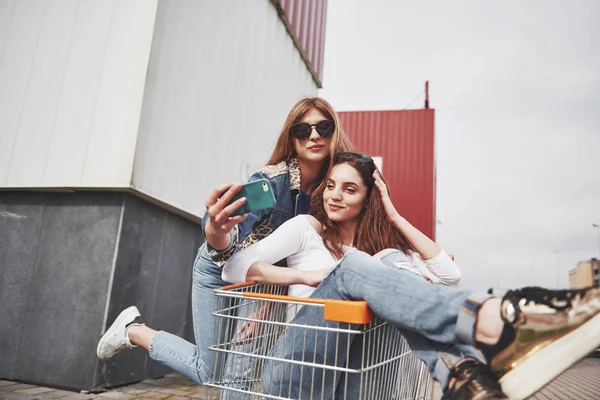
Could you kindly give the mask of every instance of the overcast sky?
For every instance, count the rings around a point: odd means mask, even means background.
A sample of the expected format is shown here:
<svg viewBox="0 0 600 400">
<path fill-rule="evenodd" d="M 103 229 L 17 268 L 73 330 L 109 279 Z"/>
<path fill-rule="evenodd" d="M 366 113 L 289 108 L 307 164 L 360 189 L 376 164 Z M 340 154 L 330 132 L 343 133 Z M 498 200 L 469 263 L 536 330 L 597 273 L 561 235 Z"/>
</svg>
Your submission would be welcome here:
<svg viewBox="0 0 600 400">
<path fill-rule="evenodd" d="M 556 287 L 558 269 L 560 286 L 568 287 L 568 270 L 581 260 L 600 256 L 600 238 L 592 223 L 600 223 L 600 0 L 565 0 L 463 1 L 329 0 L 322 95 L 340 111 L 386 109 L 421 108 L 423 104 L 422 96 L 413 101 L 423 91 L 424 81 L 429 79 L 431 104 L 436 110 L 437 193 L 437 241 L 448 251 L 454 253 L 463 272 L 462 285 L 467 288 L 486 289 L 491 286 L 512 287 L 537 284 L 548 287 Z"/>
</svg>

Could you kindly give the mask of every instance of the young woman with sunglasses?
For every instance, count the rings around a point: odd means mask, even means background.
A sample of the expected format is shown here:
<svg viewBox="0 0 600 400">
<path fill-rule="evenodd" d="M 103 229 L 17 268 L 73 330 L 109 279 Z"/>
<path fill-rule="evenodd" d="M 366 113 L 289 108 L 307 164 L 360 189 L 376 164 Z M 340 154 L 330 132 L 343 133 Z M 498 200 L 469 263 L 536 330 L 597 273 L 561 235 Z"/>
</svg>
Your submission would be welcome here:
<svg viewBox="0 0 600 400">
<path fill-rule="evenodd" d="M 313 194 L 311 215 L 298 216 L 288 221 L 267 238 L 235 254 L 223 267 L 223 279 L 236 283 L 251 280 L 268 284 L 289 285 L 288 294 L 295 297 L 310 297 L 328 272 L 338 265 L 346 263 L 344 257 L 357 249 L 379 256 L 385 255 L 384 262 L 396 268 L 402 268 L 428 281 L 445 285 L 454 285 L 460 278 L 460 271 L 455 263 L 432 241 L 416 229 L 409 237 L 393 225 L 386 212 L 385 204 L 378 192 L 382 187 L 373 188 L 377 182 L 386 187 L 382 177 L 374 174 L 376 169 L 370 156 L 351 153 L 341 153 L 336 156 L 331 174 Z M 264 368 L 262 387 L 266 394 L 295 398 L 302 398 L 310 393 L 315 398 L 333 399 L 340 376 L 332 371 L 314 374 L 311 368 L 290 367 L 287 363 L 267 362 Z M 279 358 L 302 355 L 301 359 L 319 363 L 344 366 L 346 354 L 360 359 L 362 348 L 348 349 L 343 341 L 330 348 L 315 346 L 327 342 L 318 333 L 300 337 L 302 330 L 292 330 L 282 335 L 269 355 Z M 444 383 L 444 374 L 436 376 L 436 365 L 440 359 L 439 354 L 432 350 L 426 341 L 409 332 L 402 332 L 408 339 L 410 335 L 413 351 L 427 363 L 432 374 Z M 286 321 L 301 324 L 308 323 L 328 326 L 319 315 L 307 315 L 304 307 L 288 306 Z M 462 353 L 476 359 L 477 353 L 468 346 L 457 346 L 446 351 L 457 360 Z M 239 336 L 238 340 L 249 339 L 256 327 L 251 323 L 246 323 L 237 331 L 243 334 L 250 331 L 251 335 Z M 286 259 L 288 268 L 275 267 L 270 264 L 281 259 Z M 317 350 L 309 355 L 300 348 L 294 348 L 293 342 L 299 344 L 305 349 Z M 344 388 L 355 386 L 350 374 L 350 383 Z M 395 255 L 388 248 L 401 249 Z"/>
<path fill-rule="evenodd" d="M 445 398 L 462 399 L 507 399 L 503 389 L 513 398 L 526 398 L 600 344 L 600 287 L 569 291 L 550 291 L 542 289 L 527 289 L 509 292 L 502 301 L 484 293 L 454 290 L 427 281 L 449 284 L 456 282 L 460 276 L 456 265 L 438 246 L 399 215 L 390 200 L 385 183 L 369 158 L 351 153 L 343 153 L 336 156 L 330 175 L 313 196 L 311 216 L 299 216 L 288 221 L 266 239 L 238 253 L 224 265 L 223 276 L 232 283 L 253 280 L 270 284 L 317 286 L 310 297 L 346 300 L 366 300 L 375 314 L 395 326 L 408 341 L 412 349 L 427 365 L 432 375 L 445 390 Z M 311 367 L 268 360 L 264 365 L 261 385 L 266 394 L 296 398 L 311 395 L 317 398 L 333 398 L 338 376 L 330 371 L 313 375 Z M 270 351 L 276 357 L 332 365 L 344 365 L 347 352 L 334 340 L 327 341 L 325 332 L 305 335 L 302 329 L 289 328 Z M 324 321 L 315 307 L 301 307 L 294 316 L 295 322 Z M 270 264 L 282 258 L 287 258 L 288 268 L 277 267 Z M 476 347 L 482 351 L 489 365 L 483 364 Z M 343 389 L 358 390 L 359 386 L 350 385 Z M 359 396 L 347 393 L 352 399 Z M 382 257 L 381 261 L 370 255 Z"/>
<path fill-rule="evenodd" d="M 221 279 L 221 267 L 236 252 L 266 237 L 283 223 L 296 215 L 308 213 L 310 206 L 310 195 L 321 182 L 333 162 L 330 155 L 351 149 L 351 143 L 342 130 L 336 113 L 329 103 L 322 98 L 303 98 L 293 106 L 286 120 L 267 165 L 251 176 L 249 180 L 270 179 L 277 205 L 270 209 L 233 217 L 230 215 L 246 201 L 242 198 L 228 205 L 242 185 L 229 183 L 217 187 L 211 194 L 205 204 L 207 211 L 201 223 L 206 239 L 198 252 L 193 269 L 192 308 L 195 344 L 167 332 L 155 330 L 145 325 L 137 308 L 133 306 L 126 309 L 119 315 L 100 340 L 97 347 L 97 356 L 107 360 L 122 349 L 140 346 L 149 351 L 150 357 L 202 384 L 207 381 L 211 354 L 208 347 L 213 341 L 215 319 L 211 314 L 219 304 L 213 289 L 229 284 Z"/>
</svg>

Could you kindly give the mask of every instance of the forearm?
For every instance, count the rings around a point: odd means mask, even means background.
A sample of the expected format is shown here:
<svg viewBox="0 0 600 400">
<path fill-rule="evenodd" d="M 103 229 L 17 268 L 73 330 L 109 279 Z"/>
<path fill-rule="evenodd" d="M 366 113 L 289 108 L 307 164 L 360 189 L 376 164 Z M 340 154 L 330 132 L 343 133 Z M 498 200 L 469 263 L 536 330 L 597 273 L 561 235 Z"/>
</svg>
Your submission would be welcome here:
<svg viewBox="0 0 600 400">
<path fill-rule="evenodd" d="M 442 250 L 439 255 L 433 258 L 423 261 L 426 267 L 427 273 L 426 277 L 433 282 L 445 285 L 453 285 L 459 282 L 461 278 L 461 271 L 457 264 L 453 261 L 451 257 Z"/>
<path fill-rule="evenodd" d="M 306 284 L 305 279 L 305 274 L 301 271 L 291 268 L 275 266 L 262 261 L 257 261 L 252 264 L 247 273 L 246 278 L 249 281 L 256 281 L 260 283 L 264 283 L 276 285 Z"/>
<path fill-rule="evenodd" d="M 427 260 L 435 257 L 441 253 L 441 249 L 437 244 L 407 221 L 406 219 L 399 215 L 393 219 L 394 225 L 400 230 L 420 255 L 422 259 Z"/>
</svg>

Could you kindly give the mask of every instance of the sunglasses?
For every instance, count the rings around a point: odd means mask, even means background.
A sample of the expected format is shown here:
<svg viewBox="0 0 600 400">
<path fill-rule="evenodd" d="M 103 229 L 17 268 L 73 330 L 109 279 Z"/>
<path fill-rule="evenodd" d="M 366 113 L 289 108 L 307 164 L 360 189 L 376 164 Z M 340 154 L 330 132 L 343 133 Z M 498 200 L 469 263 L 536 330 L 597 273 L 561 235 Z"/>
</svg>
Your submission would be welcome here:
<svg viewBox="0 0 600 400">
<path fill-rule="evenodd" d="M 332 136 L 334 132 L 335 123 L 331 120 L 323 120 L 315 124 L 310 124 L 302 122 L 292 125 L 290 129 L 290 133 L 295 137 L 300 140 L 305 140 L 309 138 L 314 127 L 319 135 L 324 138 L 327 138 Z"/>
<path fill-rule="evenodd" d="M 371 156 L 364 154 L 357 154 L 357 157 L 358 161 L 364 164 L 369 163 L 374 163 L 374 161 Z"/>
</svg>

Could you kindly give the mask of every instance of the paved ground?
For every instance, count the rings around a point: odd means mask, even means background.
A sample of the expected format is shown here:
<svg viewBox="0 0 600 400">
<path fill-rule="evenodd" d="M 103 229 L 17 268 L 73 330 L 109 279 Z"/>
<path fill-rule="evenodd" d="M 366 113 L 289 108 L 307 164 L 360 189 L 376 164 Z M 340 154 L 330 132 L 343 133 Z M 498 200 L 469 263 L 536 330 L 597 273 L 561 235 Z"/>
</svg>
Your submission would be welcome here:
<svg viewBox="0 0 600 400">
<path fill-rule="evenodd" d="M 0 380 L 0 399 L 21 399 L 25 400 L 44 399 L 58 399 L 62 400 L 79 399 L 168 399 L 176 400 L 179 399 L 212 400 L 214 397 L 214 391 L 211 392 L 213 395 L 209 396 L 208 388 L 196 384 L 190 380 L 178 374 L 172 374 L 160 379 L 153 379 L 95 394 L 78 393 L 69 391 L 23 384 L 10 381 L 4 381 Z"/>
<path fill-rule="evenodd" d="M 561 375 L 539 392 L 530 398 L 532 400 L 600 400 L 600 358 L 586 358 Z"/>
<path fill-rule="evenodd" d="M 10 381 L 0 380 L 0 399 L 30 400 L 41 399 L 59 399 L 63 400 L 78 399 L 158 399 L 184 400 L 188 399 L 205 400 L 215 400 L 215 391 L 208 391 L 206 387 L 198 385 L 178 374 L 173 374 L 161 379 L 149 380 L 119 388 L 114 389 L 98 394 L 85 394 L 31 385 Z M 532 400 L 600 400 L 600 358 L 587 358 L 578 363 L 530 399 Z M 433 399 L 439 399 L 439 390 L 434 390 Z"/>
</svg>

